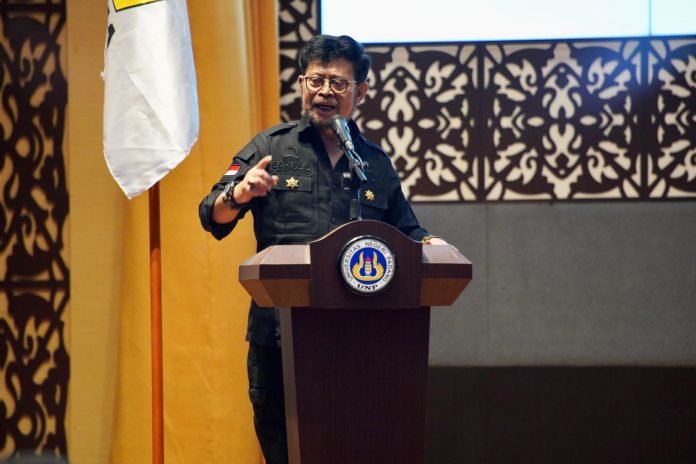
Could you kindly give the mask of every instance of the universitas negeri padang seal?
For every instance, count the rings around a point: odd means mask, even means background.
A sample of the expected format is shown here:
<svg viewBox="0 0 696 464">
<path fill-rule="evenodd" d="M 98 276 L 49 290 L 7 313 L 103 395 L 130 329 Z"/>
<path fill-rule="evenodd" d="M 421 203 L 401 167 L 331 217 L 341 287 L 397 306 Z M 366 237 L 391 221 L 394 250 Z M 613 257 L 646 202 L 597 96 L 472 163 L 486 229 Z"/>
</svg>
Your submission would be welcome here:
<svg viewBox="0 0 696 464">
<path fill-rule="evenodd" d="M 389 284 L 394 276 L 396 268 L 396 259 L 389 246 L 381 239 L 371 236 L 362 236 L 349 241 L 345 246 L 340 256 L 339 267 L 344 281 L 352 291 L 361 294 L 374 294 L 383 291 Z"/>
</svg>

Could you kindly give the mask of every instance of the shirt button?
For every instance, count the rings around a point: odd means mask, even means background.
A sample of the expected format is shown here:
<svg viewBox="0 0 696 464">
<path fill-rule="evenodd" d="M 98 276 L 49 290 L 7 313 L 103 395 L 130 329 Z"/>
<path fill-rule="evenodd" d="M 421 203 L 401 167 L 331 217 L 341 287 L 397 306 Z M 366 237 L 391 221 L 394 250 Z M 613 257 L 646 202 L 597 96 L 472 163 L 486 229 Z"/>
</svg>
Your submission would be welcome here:
<svg viewBox="0 0 696 464">
<path fill-rule="evenodd" d="M 336 218 L 334 217 L 332 217 L 331 220 L 332 224 L 336 224 L 337 222 Z"/>
</svg>

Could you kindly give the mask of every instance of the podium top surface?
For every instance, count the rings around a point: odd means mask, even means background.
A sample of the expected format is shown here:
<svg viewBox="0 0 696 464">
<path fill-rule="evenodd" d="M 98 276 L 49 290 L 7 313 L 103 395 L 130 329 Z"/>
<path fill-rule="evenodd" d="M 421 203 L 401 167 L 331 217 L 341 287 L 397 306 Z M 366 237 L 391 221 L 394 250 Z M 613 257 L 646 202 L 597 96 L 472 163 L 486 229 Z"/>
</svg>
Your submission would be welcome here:
<svg viewBox="0 0 696 464">
<path fill-rule="evenodd" d="M 394 308 L 444 306 L 451 305 L 472 279 L 472 263 L 452 245 L 423 245 L 410 239 L 391 226 L 377 221 L 356 221 L 342 226 L 323 237 L 306 245 L 273 245 L 245 260 L 239 267 L 239 279 L 252 298 L 262 307 L 310 307 L 333 308 L 359 307 L 372 308 Z M 346 245 L 357 238 L 366 236 L 376 238 L 387 243 L 395 257 L 396 267 L 393 280 L 384 291 L 373 295 L 357 294 L 348 287 L 341 276 L 339 262 Z"/>
</svg>

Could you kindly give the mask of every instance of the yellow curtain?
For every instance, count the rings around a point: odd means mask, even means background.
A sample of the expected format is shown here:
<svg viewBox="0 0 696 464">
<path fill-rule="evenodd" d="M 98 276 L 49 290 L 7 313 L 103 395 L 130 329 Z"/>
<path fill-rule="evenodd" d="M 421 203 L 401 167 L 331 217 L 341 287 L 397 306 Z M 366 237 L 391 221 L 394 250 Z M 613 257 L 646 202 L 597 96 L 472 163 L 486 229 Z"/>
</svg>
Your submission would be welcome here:
<svg viewBox="0 0 696 464">
<path fill-rule="evenodd" d="M 246 220 L 224 241 L 218 242 L 200 228 L 197 212 L 198 202 L 225 170 L 234 154 L 260 130 L 279 121 L 277 22 L 276 2 L 272 0 L 197 0 L 188 4 L 198 81 L 201 127 L 199 139 L 189 157 L 161 182 L 161 201 L 164 381 L 165 460 L 166 464 L 199 462 L 244 464 L 263 462 L 253 430 L 252 415 L 247 393 L 245 332 L 249 298 L 238 283 L 238 264 L 255 249 L 251 220 Z M 151 424 L 148 195 L 144 194 L 128 204 L 125 215 L 122 302 L 120 318 L 118 386 L 111 463 L 151 463 Z"/>
</svg>

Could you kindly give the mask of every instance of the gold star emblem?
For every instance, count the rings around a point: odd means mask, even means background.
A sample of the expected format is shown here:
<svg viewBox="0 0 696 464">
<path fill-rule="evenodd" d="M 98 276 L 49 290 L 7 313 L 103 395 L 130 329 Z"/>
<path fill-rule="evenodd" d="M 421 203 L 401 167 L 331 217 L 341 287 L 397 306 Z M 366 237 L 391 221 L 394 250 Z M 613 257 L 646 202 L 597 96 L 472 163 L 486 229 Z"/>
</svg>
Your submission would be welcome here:
<svg viewBox="0 0 696 464">
<path fill-rule="evenodd" d="M 299 188 L 299 180 L 295 179 L 294 176 L 293 177 L 286 179 L 286 187 L 290 189 L 295 189 Z"/>
<path fill-rule="evenodd" d="M 366 190 L 365 193 L 365 198 L 369 201 L 374 201 L 375 197 L 374 193 L 370 190 Z"/>
</svg>

